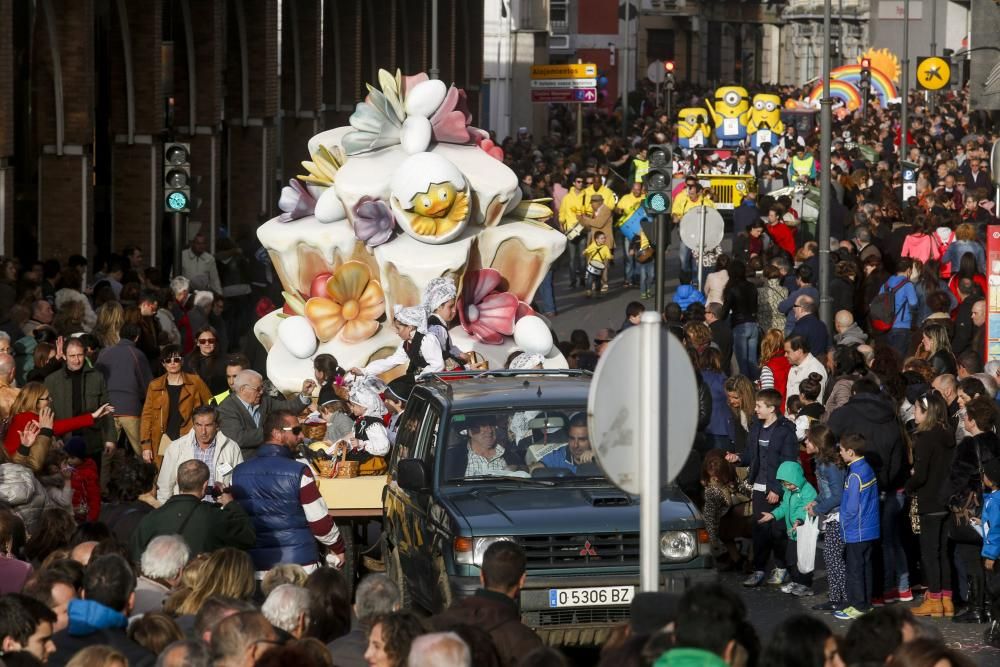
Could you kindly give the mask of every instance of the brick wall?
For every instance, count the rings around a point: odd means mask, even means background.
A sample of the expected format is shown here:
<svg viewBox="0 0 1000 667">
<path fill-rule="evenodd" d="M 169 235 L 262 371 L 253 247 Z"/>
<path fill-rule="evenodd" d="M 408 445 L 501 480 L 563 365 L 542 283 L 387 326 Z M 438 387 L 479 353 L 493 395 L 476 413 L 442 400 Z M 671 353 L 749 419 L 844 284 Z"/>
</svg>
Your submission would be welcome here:
<svg viewBox="0 0 1000 667">
<path fill-rule="evenodd" d="M 93 0 L 52 0 L 59 45 L 63 86 L 63 105 L 65 117 L 65 142 L 69 144 L 86 145 L 91 142 L 93 133 L 94 59 L 94 45 L 93 32 L 84 28 L 94 24 Z M 48 18 L 39 5 L 38 19 L 35 23 L 35 37 L 33 72 L 34 118 L 40 144 L 56 144 L 56 130 L 52 55 L 48 35 Z"/>
<path fill-rule="evenodd" d="M 42 155 L 39 160 L 39 255 L 44 258 L 55 257 L 65 260 L 69 255 L 82 253 L 89 257 L 90 244 L 92 239 L 93 205 L 89 175 L 91 166 L 88 158 L 84 156 L 70 156 Z"/>
<path fill-rule="evenodd" d="M 159 239 L 159 221 L 161 217 L 160 190 L 162 146 L 158 144 L 129 144 L 119 143 L 114 146 L 112 152 L 112 209 L 113 225 L 112 248 L 118 252 L 127 245 L 136 245 L 149 250 L 151 237 L 155 230 L 155 239 Z M 147 250 L 151 259 L 154 254 Z"/>
<path fill-rule="evenodd" d="M 262 173 L 262 160 L 273 165 L 275 145 L 275 131 L 273 127 L 267 128 L 253 126 L 244 128 L 236 124 L 231 124 L 228 131 L 228 225 L 233 234 L 237 236 L 253 233 L 257 226 L 274 215 L 277 210 L 277 200 L 273 185 L 273 172 L 269 169 L 266 175 Z"/>
</svg>

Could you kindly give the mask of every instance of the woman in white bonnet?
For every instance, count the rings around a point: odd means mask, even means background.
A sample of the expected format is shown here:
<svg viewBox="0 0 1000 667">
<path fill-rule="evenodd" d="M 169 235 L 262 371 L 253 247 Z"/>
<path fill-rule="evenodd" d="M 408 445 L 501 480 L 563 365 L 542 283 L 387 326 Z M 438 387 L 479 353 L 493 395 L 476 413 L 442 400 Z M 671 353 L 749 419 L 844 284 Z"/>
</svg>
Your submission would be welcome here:
<svg viewBox="0 0 1000 667">
<path fill-rule="evenodd" d="M 447 277 L 439 277 L 431 280 L 426 287 L 424 294 L 424 306 L 428 315 L 427 320 L 428 332 L 434 336 L 439 341 L 445 359 L 451 359 L 460 364 L 469 363 L 470 355 L 463 352 L 453 344 L 449 331 L 449 323 L 453 321 L 456 315 L 457 288 L 453 280 Z"/>
<path fill-rule="evenodd" d="M 351 373 L 356 376 L 379 375 L 405 363 L 409 364 L 406 375 L 415 378 L 424 372 L 440 372 L 444 370 L 444 362 L 441 345 L 437 338 L 428 332 L 426 313 L 423 306 L 403 307 L 397 304 L 393 312 L 393 325 L 402 342 L 395 352 L 389 357 L 373 361 L 363 368 L 352 368 Z"/>
</svg>

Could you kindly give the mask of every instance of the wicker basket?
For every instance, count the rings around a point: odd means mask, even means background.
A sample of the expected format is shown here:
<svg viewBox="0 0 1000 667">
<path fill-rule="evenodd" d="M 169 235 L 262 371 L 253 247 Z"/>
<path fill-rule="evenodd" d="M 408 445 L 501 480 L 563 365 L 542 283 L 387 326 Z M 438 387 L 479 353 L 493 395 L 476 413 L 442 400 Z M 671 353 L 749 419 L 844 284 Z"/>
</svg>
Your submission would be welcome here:
<svg viewBox="0 0 1000 667">
<path fill-rule="evenodd" d="M 326 434 L 327 428 L 327 424 L 324 422 L 306 422 L 301 425 L 302 427 L 303 435 L 310 440 L 317 441 L 323 439 Z"/>
<path fill-rule="evenodd" d="M 353 478 L 359 475 L 360 462 L 347 460 L 348 445 L 343 442 L 341 459 L 336 464 L 334 477 L 341 478 Z"/>
<path fill-rule="evenodd" d="M 472 351 L 469 352 L 470 360 L 466 365 L 467 370 L 489 370 L 489 364 L 488 360 L 477 352 Z"/>
<path fill-rule="evenodd" d="M 314 462 L 318 470 L 321 477 L 326 478 L 334 478 L 336 471 L 336 462 L 331 459 L 322 459 L 316 458 Z"/>
</svg>

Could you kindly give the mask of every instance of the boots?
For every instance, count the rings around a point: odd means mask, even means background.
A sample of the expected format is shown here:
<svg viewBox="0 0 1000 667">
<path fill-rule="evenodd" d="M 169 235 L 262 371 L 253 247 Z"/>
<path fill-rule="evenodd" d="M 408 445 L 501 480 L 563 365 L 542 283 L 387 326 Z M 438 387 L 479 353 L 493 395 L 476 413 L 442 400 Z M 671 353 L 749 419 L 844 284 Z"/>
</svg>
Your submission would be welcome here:
<svg viewBox="0 0 1000 667">
<path fill-rule="evenodd" d="M 912 609 L 913 616 L 919 616 L 942 617 L 944 613 L 941 594 L 928 592 L 927 591 L 921 604 L 917 607 Z"/>
<path fill-rule="evenodd" d="M 984 643 L 990 646 L 996 647 L 1000 647 L 1000 621 L 996 620 L 993 620 L 984 635 Z"/>
<path fill-rule="evenodd" d="M 941 598 L 943 617 L 954 617 L 954 606 L 951 591 L 942 591 Z"/>
</svg>

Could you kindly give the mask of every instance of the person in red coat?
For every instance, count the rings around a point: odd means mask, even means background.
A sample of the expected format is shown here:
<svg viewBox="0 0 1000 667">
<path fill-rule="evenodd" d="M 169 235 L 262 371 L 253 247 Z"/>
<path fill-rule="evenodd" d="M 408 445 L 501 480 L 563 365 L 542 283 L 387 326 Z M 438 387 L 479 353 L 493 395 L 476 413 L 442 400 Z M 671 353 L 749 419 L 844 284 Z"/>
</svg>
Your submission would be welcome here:
<svg viewBox="0 0 1000 667">
<path fill-rule="evenodd" d="M 80 523 L 97 521 L 100 514 L 101 502 L 98 467 L 94 460 L 86 454 L 86 441 L 81 436 L 73 436 L 64 445 L 64 450 L 68 456 L 67 465 L 71 468 L 72 506 L 75 519 Z"/>
<path fill-rule="evenodd" d="M 11 416 L 4 440 L 4 448 L 9 456 L 13 457 L 20 444 L 18 433 L 31 421 L 39 421 L 42 427 L 41 435 L 48 435 L 56 437 L 92 426 L 96 420 L 112 411 L 110 404 L 103 405 L 93 412 L 59 420 L 52 420 L 51 399 L 48 388 L 41 382 L 29 382 L 21 390 L 11 408 Z"/>
<path fill-rule="evenodd" d="M 791 257 L 794 257 L 796 252 L 795 231 L 784 222 L 782 218 L 785 212 L 783 207 L 779 205 L 773 205 L 768 212 L 767 224 L 765 231 L 775 244 L 779 247 Z"/>
<path fill-rule="evenodd" d="M 787 399 L 786 393 L 788 376 L 791 364 L 785 355 L 784 346 L 784 337 L 782 332 L 775 328 L 765 333 L 761 341 L 760 357 L 761 361 L 761 370 L 758 382 L 758 389 L 772 388 L 779 392 L 782 398 L 782 407 Z M 779 405 L 779 413 L 781 409 Z"/>
</svg>

